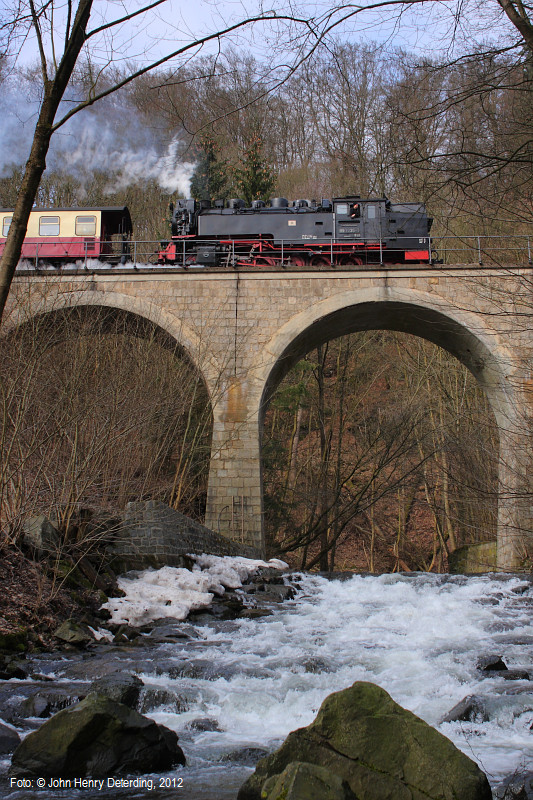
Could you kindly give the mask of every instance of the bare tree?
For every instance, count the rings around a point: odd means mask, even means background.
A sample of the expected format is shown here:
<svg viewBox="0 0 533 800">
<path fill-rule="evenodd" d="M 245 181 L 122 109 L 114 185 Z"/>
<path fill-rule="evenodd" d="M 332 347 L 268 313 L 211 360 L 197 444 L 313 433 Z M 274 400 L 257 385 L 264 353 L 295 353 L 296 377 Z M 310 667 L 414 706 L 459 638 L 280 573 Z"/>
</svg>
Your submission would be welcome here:
<svg viewBox="0 0 533 800">
<path fill-rule="evenodd" d="M 111 20 L 104 19 L 93 28 L 88 27 L 94 6 L 92 0 L 67 0 L 66 4 L 53 0 L 14 0 L 0 18 L 0 51 L 5 54 L 21 46 L 33 35 L 39 53 L 42 82 L 42 97 L 30 154 L 25 168 L 0 266 L 0 318 L 3 313 L 10 287 L 20 255 L 30 212 L 46 163 L 52 135 L 74 115 L 147 73 L 180 56 L 186 59 L 210 42 L 221 40 L 242 29 L 261 23 L 276 23 L 290 26 L 280 36 L 291 36 L 291 56 L 287 59 L 288 43 L 285 38 L 285 69 L 280 77 L 281 82 L 323 41 L 328 42 L 333 32 L 340 28 L 353 28 L 360 19 L 367 20 L 369 25 L 398 24 L 404 14 L 420 8 L 439 11 L 444 6 L 436 0 L 365 0 L 361 3 L 325 2 L 313 16 L 294 13 L 291 4 L 281 12 L 261 10 L 204 36 L 194 38 L 177 48 L 135 69 L 102 87 L 102 75 L 113 61 L 113 35 L 123 35 L 124 28 L 134 22 L 144 21 L 159 8 L 165 7 L 169 18 L 171 14 L 171 3 L 167 0 L 154 0 Z M 531 5 L 518 0 L 495 0 L 481 4 L 476 0 L 457 0 L 443 9 L 454 23 L 450 36 L 454 36 L 459 20 L 469 22 L 468 13 L 474 16 L 486 6 L 510 22 L 510 30 L 516 34 L 508 48 L 525 48 L 529 58 L 533 57 L 533 27 Z M 109 46 L 108 63 L 102 65 L 88 85 L 85 97 L 63 110 L 62 105 L 77 62 L 82 54 L 95 47 L 104 36 Z M 105 9 L 114 8 L 111 4 L 105 4 Z"/>
<path fill-rule="evenodd" d="M 96 44 L 101 37 L 111 37 L 129 23 L 147 16 L 163 5 L 171 6 L 167 0 L 155 0 L 119 17 L 105 21 L 90 30 L 89 23 L 93 9 L 93 0 L 68 1 L 64 7 L 53 0 L 16 2 L 10 12 L 5 12 L 0 24 L 4 54 L 33 34 L 39 53 L 42 84 L 42 97 L 30 154 L 25 168 L 0 266 L 0 317 L 3 313 L 9 290 L 21 252 L 30 212 L 45 168 L 52 135 L 76 114 L 149 72 L 180 56 L 186 57 L 211 42 L 218 41 L 240 30 L 261 22 L 295 24 L 305 26 L 303 38 L 297 45 L 296 63 L 309 46 L 316 42 L 317 36 L 308 21 L 295 15 L 269 11 L 247 16 L 232 24 L 189 42 L 104 85 L 101 75 L 113 60 L 111 40 L 109 62 L 96 72 L 93 80 L 88 82 L 84 99 L 62 108 L 66 92 L 81 54 Z M 63 28 L 63 33 L 58 35 L 59 17 Z"/>
</svg>

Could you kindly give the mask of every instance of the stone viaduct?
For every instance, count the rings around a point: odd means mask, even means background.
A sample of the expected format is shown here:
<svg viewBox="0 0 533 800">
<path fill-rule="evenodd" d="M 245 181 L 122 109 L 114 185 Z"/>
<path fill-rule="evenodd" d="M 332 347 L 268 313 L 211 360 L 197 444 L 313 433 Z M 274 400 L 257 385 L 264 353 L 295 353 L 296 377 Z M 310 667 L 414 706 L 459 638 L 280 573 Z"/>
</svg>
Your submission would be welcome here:
<svg viewBox="0 0 533 800">
<path fill-rule="evenodd" d="M 261 458 L 260 454 L 262 414 L 269 397 L 291 366 L 313 347 L 344 334 L 360 330 L 385 329 L 408 332 L 431 341 L 451 352 L 471 371 L 487 393 L 499 429 L 499 454 L 498 567 L 518 567 L 528 549 L 532 553 L 531 421 L 533 413 L 533 270 L 460 265 L 441 267 L 345 268 L 337 270 L 261 271 L 150 269 L 142 270 L 107 270 L 72 274 L 21 275 L 15 280 L 11 297 L 12 315 L 16 317 L 17 297 L 31 286 L 32 315 L 76 305 L 118 308 L 147 319 L 167 332 L 183 347 L 202 374 L 212 402 L 214 421 L 206 525 L 230 537 L 263 549 Z"/>
</svg>

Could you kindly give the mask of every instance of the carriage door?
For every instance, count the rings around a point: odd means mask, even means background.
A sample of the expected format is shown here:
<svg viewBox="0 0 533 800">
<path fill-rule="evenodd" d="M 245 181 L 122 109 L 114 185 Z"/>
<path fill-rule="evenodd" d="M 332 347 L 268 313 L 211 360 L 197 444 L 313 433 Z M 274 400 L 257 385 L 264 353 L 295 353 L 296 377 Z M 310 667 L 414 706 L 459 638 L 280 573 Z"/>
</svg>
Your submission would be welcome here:
<svg viewBox="0 0 533 800">
<path fill-rule="evenodd" d="M 382 234 L 381 229 L 381 220 L 384 209 L 382 210 L 383 203 L 377 202 L 364 203 L 365 229 L 365 235 L 366 241 L 379 242 L 380 238 Z"/>
</svg>

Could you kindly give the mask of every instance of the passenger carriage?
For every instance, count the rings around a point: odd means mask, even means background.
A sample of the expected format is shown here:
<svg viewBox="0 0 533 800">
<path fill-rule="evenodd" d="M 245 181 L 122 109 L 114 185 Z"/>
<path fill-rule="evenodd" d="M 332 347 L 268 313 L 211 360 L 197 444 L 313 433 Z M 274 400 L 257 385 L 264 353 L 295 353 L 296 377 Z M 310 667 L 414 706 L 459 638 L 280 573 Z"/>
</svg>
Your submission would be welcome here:
<svg viewBox="0 0 533 800">
<path fill-rule="evenodd" d="M 37 264 L 48 263 L 56 265 L 92 259 L 97 259 L 111 264 L 124 263 L 129 255 L 132 226 L 129 210 L 125 207 L 92 207 L 90 208 L 35 208 L 31 211 L 21 257 Z M 0 256 L 3 252 L 13 213 L 13 209 L 0 209 Z"/>
</svg>

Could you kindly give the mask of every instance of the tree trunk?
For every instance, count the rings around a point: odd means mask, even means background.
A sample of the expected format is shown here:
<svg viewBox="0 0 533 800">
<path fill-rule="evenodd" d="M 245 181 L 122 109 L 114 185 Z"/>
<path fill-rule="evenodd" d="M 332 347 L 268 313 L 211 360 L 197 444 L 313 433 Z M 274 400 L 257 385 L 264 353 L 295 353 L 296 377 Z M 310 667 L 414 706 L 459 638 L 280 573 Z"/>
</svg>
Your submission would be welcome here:
<svg viewBox="0 0 533 800">
<path fill-rule="evenodd" d="M 86 29 L 89 19 L 93 0 L 80 0 L 69 38 L 65 45 L 64 53 L 53 79 L 47 78 L 47 66 L 43 51 L 41 49 L 41 65 L 43 76 L 44 94 L 29 156 L 14 211 L 4 250 L 0 262 L 0 322 L 2 318 L 10 288 L 21 253 L 29 218 L 41 179 L 46 166 L 46 158 L 49 148 L 56 114 L 86 38 Z M 34 19 L 34 25 L 39 43 L 41 43 L 41 33 L 38 20 Z"/>
<path fill-rule="evenodd" d="M 41 178 L 46 166 L 46 156 L 49 148 L 53 121 L 57 107 L 50 96 L 45 96 L 41 109 L 35 133 L 29 158 L 26 164 L 25 171 L 15 207 L 4 250 L 0 262 L 0 320 L 4 310 L 12 281 L 22 250 L 22 246 L 26 233 L 28 221 Z"/>
</svg>

